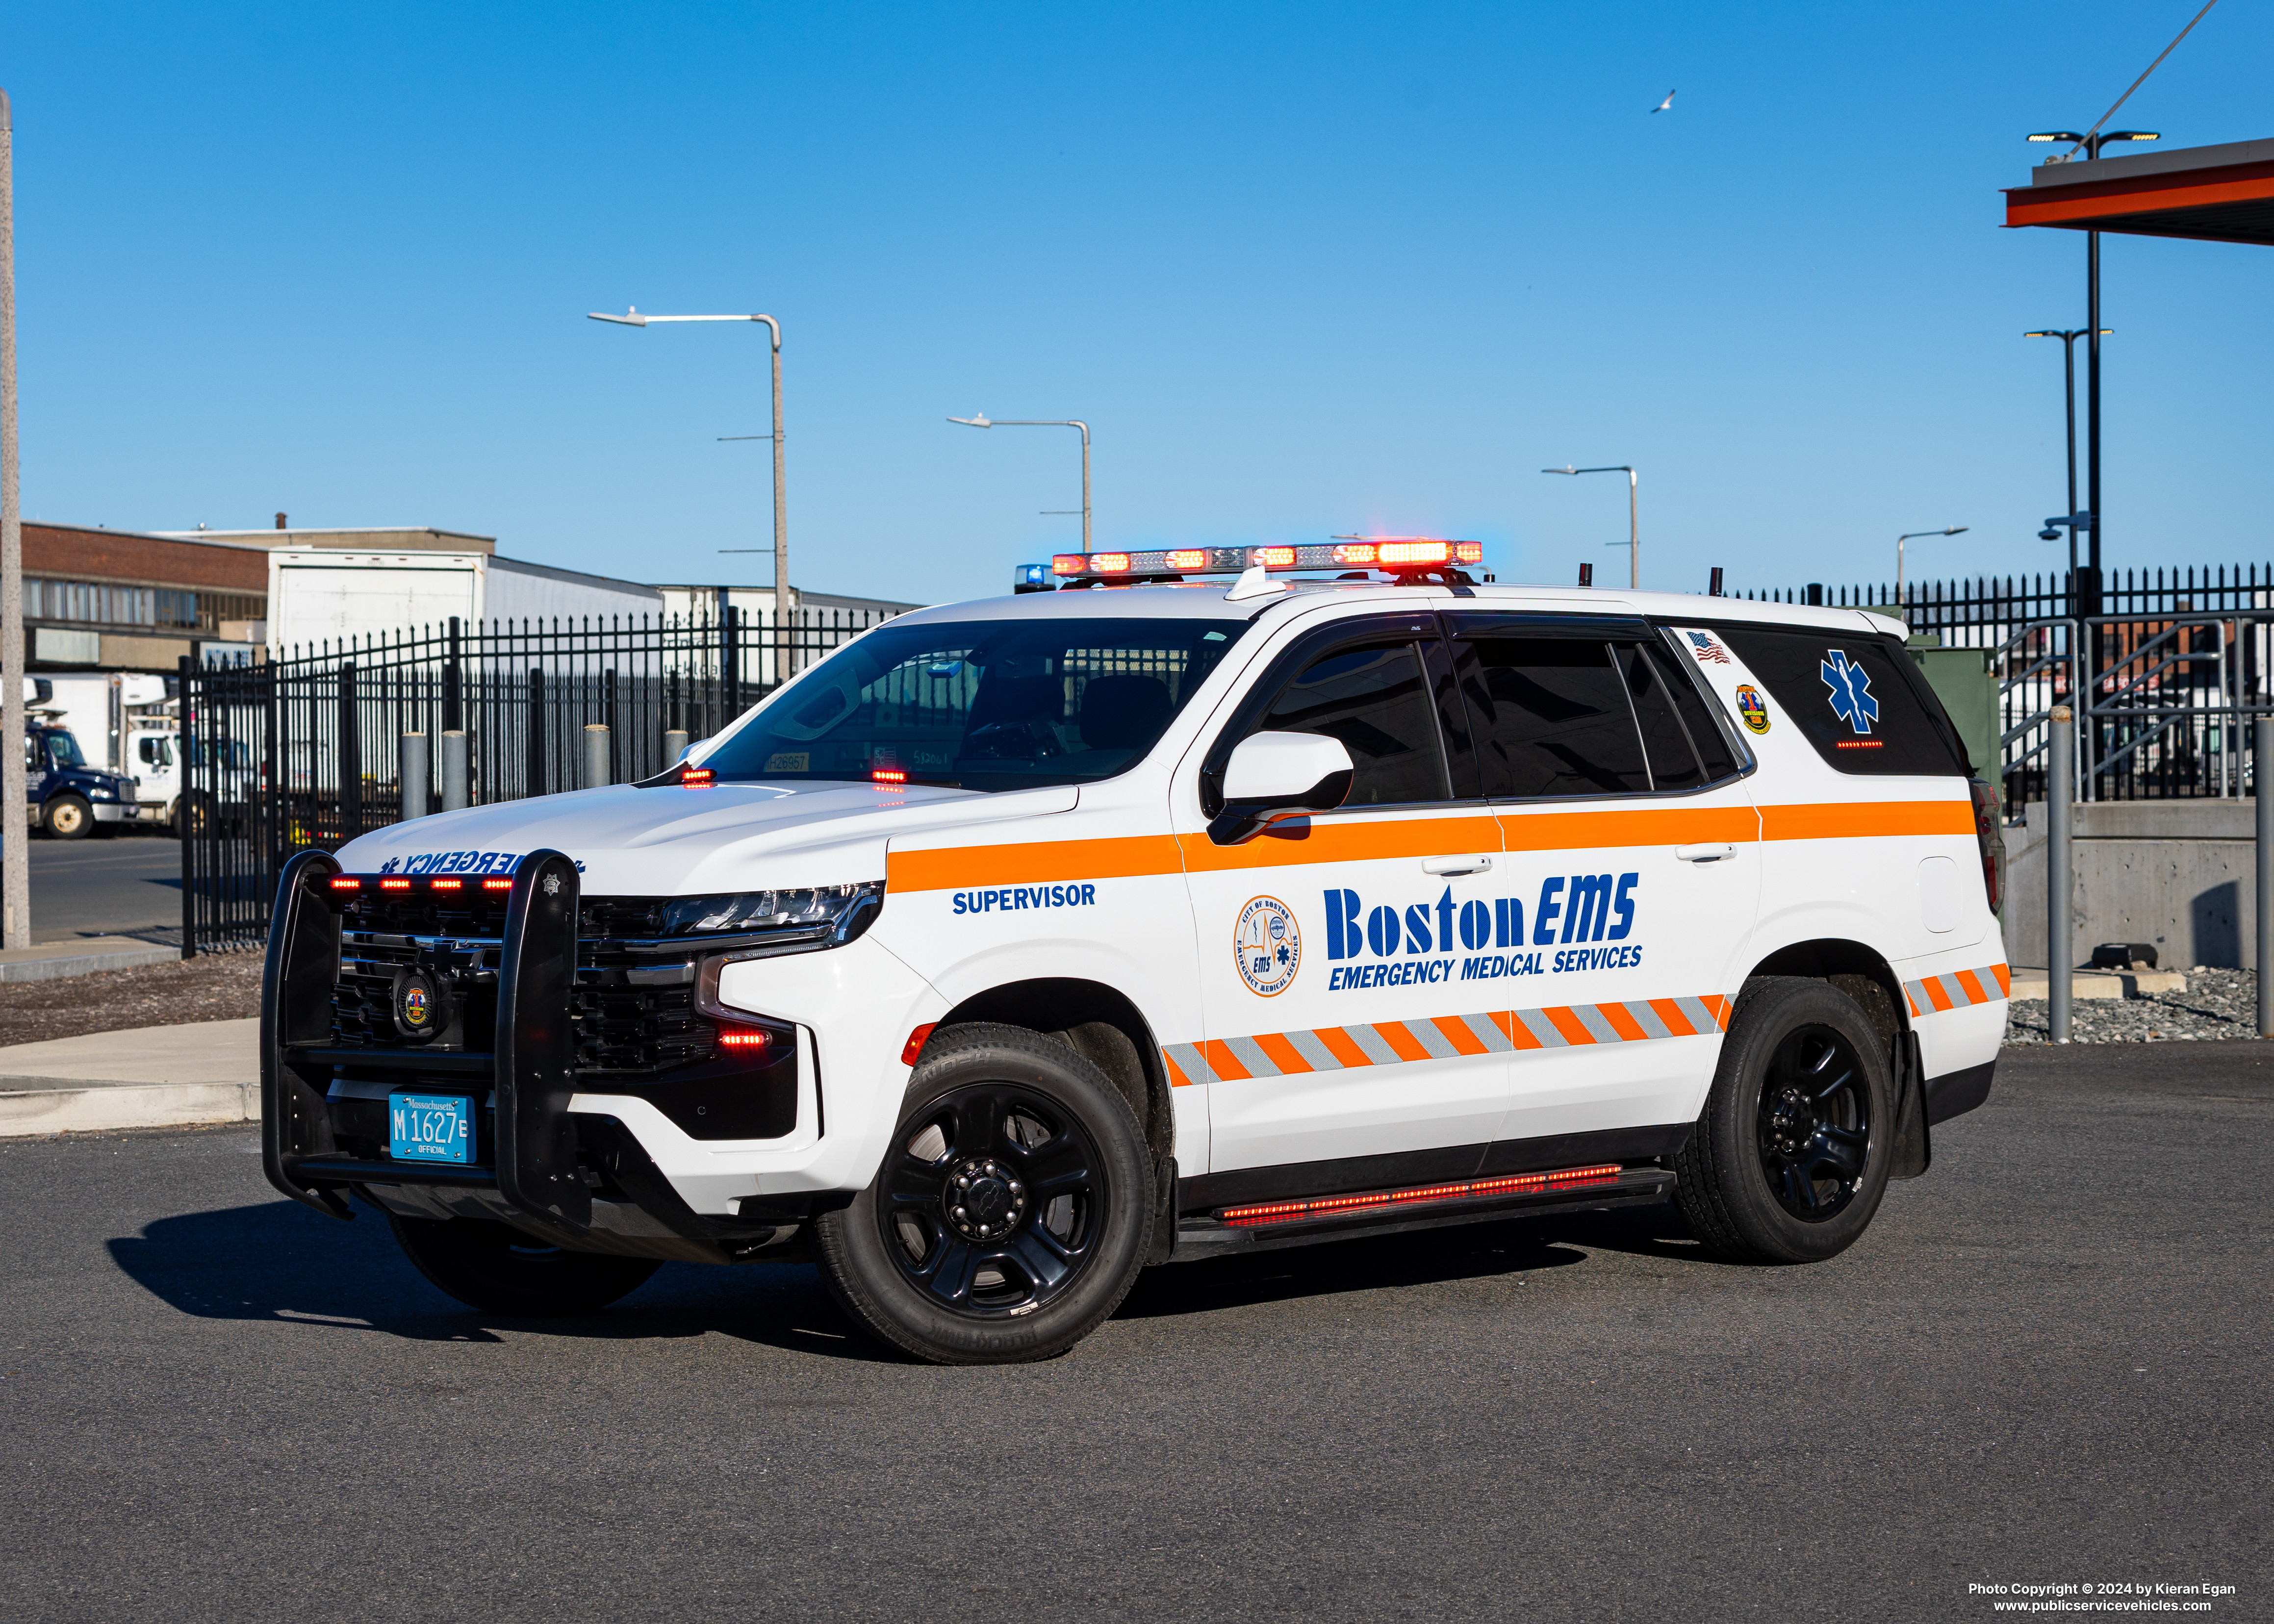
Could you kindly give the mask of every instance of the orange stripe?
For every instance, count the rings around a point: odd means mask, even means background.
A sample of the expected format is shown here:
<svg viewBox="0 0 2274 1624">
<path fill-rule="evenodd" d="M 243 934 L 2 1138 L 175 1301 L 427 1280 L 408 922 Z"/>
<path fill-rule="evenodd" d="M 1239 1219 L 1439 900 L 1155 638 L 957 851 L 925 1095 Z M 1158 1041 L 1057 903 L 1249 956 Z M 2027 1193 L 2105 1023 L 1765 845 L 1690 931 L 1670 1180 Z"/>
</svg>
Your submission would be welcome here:
<svg viewBox="0 0 2274 1624">
<path fill-rule="evenodd" d="M 1762 807 L 1763 838 L 1769 840 L 1874 838 L 1975 833 L 1976 826 L 1970 801 L 1820 803 Z"/>
<path fill-rule="evenodd" d="M 1228 1046 L 1220 1040 L 1205 1040 L 1197 1045 L 1219 1080 L 1246 1080 L 1251 1075 L 1244 1065 L 1236 1058 Z"/>
<path fill-rule="evenodd" d="M 2001 996 L 2010 996 L 2010 981 L 2009 967 L 2007 964 L 2001 963 L 1992 966 L 1993 973 L 1999 987 Z"/>
<path fill-rule="evenodd" d="M 1367 1067 L 1375 1064 L 1350 1035 L 1345 1027 L 1314 1029 L 1313 1035 L 1327 1047 L 1336 1058 L 1348 1067 Z"/>
<path fill-rule="evenodd" d="M 2045 189 L 2054 195 L 2029 196 L 2037 188 L 2008 189 L 2007 227 L 2065 224 L 2221 204 L 2262 202 L 2274 196 L 2274 167 L 2263 162 L 2235 166 L 2225 178 L 2215 180 L 2185 178 L 2205 171 L 2182 171 L 2172 177 L 2141 177 Z"/>
<path fill-rule="evenodd" d="M 1675 1002 L 1669 1000 L 1649 1000 L 1649 1006 L 1660 1019 L 1673 1035 L 1698 1035 L 1695 1027 Z"/>
<path fill-rule="evenodd" d="M 1177 836 L 1186 868 L 1194 873 L 1428 856 L 1502 849 L 1499 827 L 1490 816 L 1440 815 L 1367 820 L 1306 821 L 1288 827 L 1285 836 L 1263 835 L 1237 846 L 1216 846 L 1205 833 Z"/>
<path fill-rule="evenodd" d="M 1463 1019 L 1448 1017 L 1432 1018 L 1432 1023 L 1454 1047 L 1458 1053 L 1465 1056 L 1486 1054 L 1491 1052 Z"/>
<path fill-rule="evenodd" d="M 906 892 L 1175 874 L 1183 870 L 1176 840 L 1168 835 L 1038 842 L 1029 844 L 887 852 L 887 891 Z"/>
<path fill-rule="evenodd" d="M 1170 1084 L 1172 1088 L 1192 1086 L 1191 1080 L 1182 1071 L 1170 1054 L 1163 1049 L 1162 1057 L 1169 1076 Z"/>
<path fill-rule="evenodd" d="M 1278 1068 L 1282 1074 L 1306 1073 L 1314 1070 L 1283 1034 L 1258 1034 L 1252 1040 Z"/>
<path fill-rule="evenodd" d="M 1718 1028 L 1726 1032 L 1729 1023 L 1731 1012 L 1731 1004 L 1728 998 L 1720 995 L 1706 995 L 1700 1001 L 1714 1017 Z"/>
<path fill-rule="evenodd" d="M 1373 1027 L 1404 1061 L 1419 1061 L 1429 1058 L 1429 1052 L 1401 1022 L 1373 1022 Z"/>
<path fill-rule="evenodd" d="M 1572 1009 L 1562 1007 L 1544 1009 L 1542 1012 L 1571 1045 L 1593 1044 L 1596 1041 Z"/>
<path fill-rule="evenodd" d="M 1939 984 L 1939 977 L 1929 976 L 1923 979 L 1923 986 L 1937 1011 L 1946 1011 L 1954 1007 Z"/>
<path fill-rule="evenodd" d="M 1956 974 L 1956 979 L 1967 994 L 1970 1004 L 1985 1004 L 1992 1000 L 1972 971 L 1962 970 Z"/>
<path fill-rule="evenodd" d="M 1608 1003 L 1596 1005 L 1599 1011 L 1623 1041 L 1645 1041 L 1648 1035 L 1623 1003 Z"/>
<path fill-rule="evenodd" d="M 1632 808 L 1613 811 L 1502 813 L 1499 818 L 1502 838 L 1510 852 L 1566 850 L 1606 846 L 1668 845 L 1717 840 L 1753 843 L 1760 838 L 1760 818 L 1751 808 Z"/>
</svg>

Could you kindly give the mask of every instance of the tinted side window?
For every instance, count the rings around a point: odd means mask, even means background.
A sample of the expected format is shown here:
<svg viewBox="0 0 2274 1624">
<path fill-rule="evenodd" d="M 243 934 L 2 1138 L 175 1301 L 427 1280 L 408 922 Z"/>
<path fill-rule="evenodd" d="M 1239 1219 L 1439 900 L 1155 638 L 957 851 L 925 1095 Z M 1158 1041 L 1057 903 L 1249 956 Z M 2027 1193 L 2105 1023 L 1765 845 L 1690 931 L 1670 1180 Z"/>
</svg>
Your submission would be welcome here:
<svg viewBox="0 0 2274 1624">
<path fill-rule="evenodd" d="M 1690 791 L 1699 787 L 1706 782 L 1687 730 L 1676 710 L 1661 673 L 1654 666 L 1645 644 L 1614 644 L 1613 652 L 1623 672 L 1642 739 L 1653 788 L 1660 793 Z"/>
<path fill-rule="evenodd" d="M 1319 733 L 1340 740 L 1348 749 L 1357 771 L 1347 807 L 1449 800 L 1445 759 L 1421 663 L 1412 643 L 1397 643 L 1337 650 L 1311 663 L 1277 695 L 1255 730 Z"/>
<path fill-rule="evenodd" d="M 1830 764 L 1843 772 L 1879 775 L 1967 776 L 1967 766 L 1950 725 L 1901 650 L 1886 638 L 1805 628 L 1724 627 L 1720 635 L 1767 687 L 1781 709 Z"/>
<path fill-rule="evenodd" d="M 1709 708 L 1710 702 L 1702 695 L 1681 658 L 1670 652 L 1661 641 L 1646 645 L 1698 756 L 1708 783 L 1719 783 L 1739 775 L 1744 770 Z"/>
<path fill-rule="evenodd" d="M 1652 786 L 1623 676 L 1612 662 L 1610 644 L 1590 639 L 1485 635 L 1466 640 L 1478 660 L 1475 679 L 1467 689 L 1473 705 L 1485 713 L 1472 718 L 1487 796 L 1517 798 L 1645 793 Z"/>
</svg>

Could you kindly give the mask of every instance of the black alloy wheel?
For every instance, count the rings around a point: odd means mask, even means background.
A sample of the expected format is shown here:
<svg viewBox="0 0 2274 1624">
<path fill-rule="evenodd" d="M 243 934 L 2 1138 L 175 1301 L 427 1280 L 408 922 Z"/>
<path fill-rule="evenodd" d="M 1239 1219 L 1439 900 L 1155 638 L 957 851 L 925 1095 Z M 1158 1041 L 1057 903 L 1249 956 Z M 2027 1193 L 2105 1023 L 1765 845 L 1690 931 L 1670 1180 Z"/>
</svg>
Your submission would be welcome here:
<svg viewBox="0 0 2274 1624">
<path fill-rule="evenodd" d="M 1096 1146 L 1072 1112 L 1035 1090 L 1010 1083 L 987 1082 L 960 1087 L 931 1103 L 919 1121 L 904 1124 L 880 1175 L 877 1215 L 889 1254 L 908 1282 L 950 1312 L 983 1320 L 1029 1315 L 1062 1295 L 1096 1256 L 1100 1215 L 1111 1206 L 1111 1180 Z"/>
<path fill-rule="evenodd" d="M 1029 1028 L 973 1022 L 936 1029 L 922 1052 L 875 1177 L 843 1207 L 819 1214 L 814 1225 L 824 1281 L 845 1312 L 881 1341 L 918 1357 L 942 1364 L 1011 1363 L 1050 1357 L 1073 1345 L 1110 1316 L 1127 1292 L 1150 1251 L 1155 1198 L 1154 1155 L 1132 1104 L 1101 1069 L 1066 1043 Z"/>
<path fill-rule="evenodd" d="M 1788 1034 L 1772 1054 L 1759 1099 L 1758 1141 L 1763 1170 L 1780 1205 L 1793 1217 L 1811 1224 L 1829 1221 L 1846 1209 L 1858 1194 L 1867 1161 L 1873 1121 L 1871 1095 L 1861 1060 L 1849 1039 L 1828 1026 L 1808 1026 Z"/>
<path fill-rule="evenodd" d="M 1674 1198 L 1690 1230 L 1712 1254 L 1731 1261 L 1760 1264 L 1811 1263 L 1834 1257 L 1862 1237 L 1884 1196 L 1893 1162 L 1884 1126 L 1894 1122 L 1891 1034 L 1877 1028 L 1856 999 L 1823 979 L 1763 976 L 1748 981 L 1740 992 L 1704 1110 L 1673 1163 L 1678 1177 Z"/>
</svg>

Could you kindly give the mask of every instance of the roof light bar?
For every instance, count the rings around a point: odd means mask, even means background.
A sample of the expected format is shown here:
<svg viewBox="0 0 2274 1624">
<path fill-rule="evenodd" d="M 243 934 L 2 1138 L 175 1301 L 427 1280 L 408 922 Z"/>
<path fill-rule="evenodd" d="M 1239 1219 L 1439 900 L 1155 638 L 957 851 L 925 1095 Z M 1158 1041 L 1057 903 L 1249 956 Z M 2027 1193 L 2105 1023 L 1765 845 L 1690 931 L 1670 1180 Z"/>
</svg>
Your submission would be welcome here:
<svg viewBox="0 0 2274 1624">
<path fill-rule="evenodd" d="M 1600 1165 L 1477 1180 L 1232 1207 L 1219 1212 L 1220 1222 L 1238 1228 L 1296 1221 L 1373 1207 L 1390 1207 L 1457 1199 L 1588 1187 L 1615 1182 L 1623 1169 L 1620 1163 Z"/>
<path fill-rule="evenodd" d="M 1385 538 L 1328 545 L 1283 545 L 1056 554 L 1050 571 L 1059 578 L 1105 580 L 1165 575 L 1237 574 L 1259 567 L 1269 571 L 1363 567 L 1397 569 L 1480 564 L 1483 557 L 1481 542 L 1427 538 Z"/>
</svg>

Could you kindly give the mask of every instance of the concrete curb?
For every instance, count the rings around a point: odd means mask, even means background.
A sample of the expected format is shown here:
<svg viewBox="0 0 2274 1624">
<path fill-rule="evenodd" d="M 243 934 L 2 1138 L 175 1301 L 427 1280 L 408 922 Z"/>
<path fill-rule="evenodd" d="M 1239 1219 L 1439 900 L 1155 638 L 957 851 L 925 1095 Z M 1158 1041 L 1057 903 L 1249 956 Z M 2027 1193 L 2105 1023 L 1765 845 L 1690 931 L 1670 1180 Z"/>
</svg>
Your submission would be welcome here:
<svg viewBox="0 0 2274 1624">
<path fill-rule="evenodd" d="M 179 961 L 179 950 L 124 937 L 94 937 L 34 945 L 28 948 L 0 951 L 0 982 L 25 982 L 77 976 L 102 971 Z"/>
<path fill-rule="evenodd" d="M 2183 993 L 2187 989 L 2185 974 L 2172 971 L 2117 972 L 2079 971 L 2072 974 L 2071 996 L 2074 999 L 2121 999 L 2160 993 Z M 2045 1000 L 2050 996 L 2051 977 L 2047 970 L 2016 968 L 2010 972 L 2010 997 L 2014 1000 Z"/>
<path fill-rule="evenodd" d="M 53 1079 L 0 1077 L 0 1139 L 145 1127 L 183 1126 L 255 1120 L 261 1114 L 259 1083 L 130 1083 L 77 1082 L 59 1086 Z"/>
</svg>

